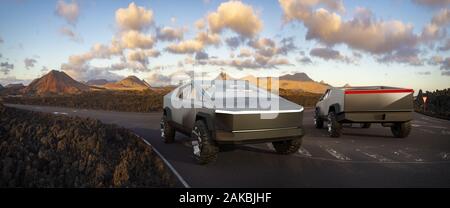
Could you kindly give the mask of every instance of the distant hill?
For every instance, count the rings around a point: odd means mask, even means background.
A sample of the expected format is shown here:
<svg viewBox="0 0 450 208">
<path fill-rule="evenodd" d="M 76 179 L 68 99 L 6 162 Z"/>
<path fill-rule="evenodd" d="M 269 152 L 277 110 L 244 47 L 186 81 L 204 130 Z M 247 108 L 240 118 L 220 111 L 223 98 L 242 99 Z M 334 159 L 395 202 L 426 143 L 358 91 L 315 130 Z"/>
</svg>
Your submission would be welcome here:
<svg viewBox="0 0 450 208">
<path fill-rule="evenodd" d="M 297 73 L 292 75 L 284 75 L 279 77 L 279 88 L 287 90 L 296 90 L 313 93 L 321 94 L 325 92 L 329 85 L 325 83 L 320 83 L 313 80 L 307 75 L 304 73 Z M 257 77 L 251 75 L 240 78 L 243 80 L 246 80 L 256 85 L 257 83 Z M 272 85 L 267 83 L 267 79 L 260 78 L 259 85 L 264 88 L 268 88 Z"/>
<path fill-rule="evenodd" d="M 232 77 L 225 72 L 221 72 L 215 79 L 216 80 L 236 80 L 236 78 Z"/>
<path fill-rule="evenodd" d="M 40 78 L 33 80 L 27 87 L 22 90 L 23 93 L 28 94 L 46 95 L 47 94 L 74 94 L 90 90 L 90 87 L 77 81 L 73 79 L 65 73 L 60 71 L 53 70 L 48 73 Z"/>
<path fill-rule="evenodd" d="M 9 84 L 4 87 L 6 88 L 20 88 L 25 86 L 21 83 L 16 83 L 14 84 Z"/>
<path fill-rule="evenodd" d="M 87 85 L 100 86 L 110 83 L 113 83 L 117 81 L 113 80 L 115 81 L 111 81 L 104 79 L 97 79 L 93 80 L 90 80 L 86 82 Z"/>
<path fill-rule="evenodd" d="M 0 90 L 2 90 L 4 88 L 0 83 Z"/>
<path fill-rule="evenodd" d="M 150 85 L 146 82 L 143 80 L 141 80 L 135 76 L 129 76 L 124 79 L 120 81 L 113 83 L 108 83 L 102 86 L 105 87 L 106 89 L 117 90 L 142 90 L 149 89 L 150 87 Z"/>
<path fill-rule="evenodd" d="M 284 80 L 297 81 L 315 81 L 313 80 L 305 73 L 296 73 L 294 74 L 287 74 L 279 77 L 280 80 Z"/>
</svg>

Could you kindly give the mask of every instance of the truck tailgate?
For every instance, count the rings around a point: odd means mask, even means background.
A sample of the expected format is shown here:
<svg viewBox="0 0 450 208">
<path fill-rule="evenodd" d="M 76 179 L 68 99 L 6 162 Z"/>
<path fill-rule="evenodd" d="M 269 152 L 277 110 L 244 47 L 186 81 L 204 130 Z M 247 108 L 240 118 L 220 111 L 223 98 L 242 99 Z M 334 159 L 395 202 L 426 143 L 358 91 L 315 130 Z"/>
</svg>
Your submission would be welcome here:
<svg viewBox="0 0 450 208">
<path fill-rule="evenodd" d="M 372 111 L 379 112 L 402 111 L 413 111 L 413 89 L 386 89 L 364 90 L 357 90 L 351 89 L 345 91 L 344 106 L 344 112 L 363 112 Z"/>
</svg>

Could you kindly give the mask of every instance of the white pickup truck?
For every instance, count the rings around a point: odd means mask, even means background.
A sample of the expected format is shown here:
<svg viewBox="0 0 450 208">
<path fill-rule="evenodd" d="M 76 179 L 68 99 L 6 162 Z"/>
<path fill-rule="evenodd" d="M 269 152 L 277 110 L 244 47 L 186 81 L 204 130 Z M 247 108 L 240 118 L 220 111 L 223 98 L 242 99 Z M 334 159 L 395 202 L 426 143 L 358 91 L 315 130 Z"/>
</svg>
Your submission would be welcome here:
<svg viewBox="0 0 450 208">
<path fill-rule="evenodd" d="M 413 90 L 409 89 L 380 86 L 370 86 L 368 87 L 352 87 L 330 88 L 325 93 L 320 99 L 315 108 L 314 123 L 316 128 L 322 128 L 326 121 L 329 136 L 334 137 L 338 137 L 342 135 L 342 123 L 360 123 L 362 128 L 370 128 L 371 123 L 379 123 L 385 127 L 390 127 L 392 132 L 395 137 L 402 138 L 406 137 L 410 134 L 413 108 Z"/>
</svg>

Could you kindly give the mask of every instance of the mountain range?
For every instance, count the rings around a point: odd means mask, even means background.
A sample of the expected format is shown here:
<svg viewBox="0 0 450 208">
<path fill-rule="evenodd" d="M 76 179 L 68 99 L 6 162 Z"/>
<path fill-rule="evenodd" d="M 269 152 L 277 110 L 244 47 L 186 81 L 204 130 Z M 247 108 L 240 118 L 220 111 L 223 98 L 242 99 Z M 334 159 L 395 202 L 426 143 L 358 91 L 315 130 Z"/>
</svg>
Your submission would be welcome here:
<svg viewBox="0 0 450 208">
<path fill-rule="evenodd" d="M 307 74 L 303 73 L 297 73 L 293 74 L 287 74 L 279 77 L 279 88 L 289 90 L 298 90 L 308 92 L 321 94 L 325 92 L 325 90 L 331 86 L 323 82 L 317 82 L 311 79 Z M 242 77 L 238 80 L 246 80 L 253 84 L 267 89 L 271 88 L 272 82 L 267 82 L 269 80 L 261 77 L 257 77 L 250 75 Z M 237 79 L 232 77 L 225 72 L 221 72 L 216 78 L 216 80 L 234 80 Z"/>
<path fill-rule="evenodd" d="M 135 90 L 140 91 L 152 88 L 145 80 L 142 80 L 135 76 L 129 76 L 121 80 L 115 82 L 104 79 L 89 80 L 88 82 L 82 83 L 73 79 L 63 71 L 53 70 L 43 76 L 34 80 L 26 87 L 21 84 L 10 84 L 4 87 L 0 86 L 3 95 L 8 94 L 46 95 L 59 94 L 75 94 L 88 91 L 99 90 L 111 90 L 124 91 Z M 322 93 L 330 86 L 322 81 L 320 82 L 313 81 L 306 73 L 296 73 L 294 74 L 287 74 L 279 77 L 279 88 L 289 90 L 296 90 L 314 93 Z M 268 82 L 267 79 L 255 77 L 255 76 L 250 75 L 238 79 L 250 81 L 249 82 L 264 88 L 271 88 L 272 82 Z M 216 78 L 222 80 L 230 80 L 237 79 L 222 71 Z"/>
</svg>

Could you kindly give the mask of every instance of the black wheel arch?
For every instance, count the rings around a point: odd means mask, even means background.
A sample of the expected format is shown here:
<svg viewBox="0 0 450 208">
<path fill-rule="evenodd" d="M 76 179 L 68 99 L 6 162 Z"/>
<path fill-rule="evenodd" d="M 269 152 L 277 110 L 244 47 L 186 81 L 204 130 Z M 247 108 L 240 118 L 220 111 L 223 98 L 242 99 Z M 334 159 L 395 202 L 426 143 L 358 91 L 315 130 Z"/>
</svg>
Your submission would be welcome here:
<svg viewBox="0 0 450 208">
<path fill-rule="evenodd" d="M 331 105 L 330 104 L 328 112 L 332 111 L 335 112 L 336 115 L 340 113 L 341 111 L 341 109 L 340 104 L 336 103 Z"/>
<path fill-rule="evenodd" d="M 171 109 L 169 107 L 165 107 L 163 110 L 163 115 L 166 115 L 167 120 L 170 121 L 172 120 L 172 116 Z"/>
<path fill-rule="evenodd" d="M 210 115 L 206 113 L 202 112 L 200 112 L 196 114 L 196 118 L 195 121 L 202 120 L 204 121 L 207 127 L 211 134 L 211 136 L 214 140 L 215 138 L 215 127 L 214 118 Z"/>
</svg>

